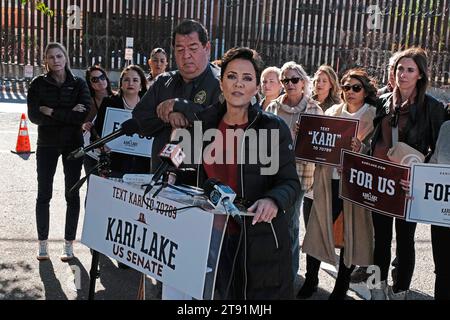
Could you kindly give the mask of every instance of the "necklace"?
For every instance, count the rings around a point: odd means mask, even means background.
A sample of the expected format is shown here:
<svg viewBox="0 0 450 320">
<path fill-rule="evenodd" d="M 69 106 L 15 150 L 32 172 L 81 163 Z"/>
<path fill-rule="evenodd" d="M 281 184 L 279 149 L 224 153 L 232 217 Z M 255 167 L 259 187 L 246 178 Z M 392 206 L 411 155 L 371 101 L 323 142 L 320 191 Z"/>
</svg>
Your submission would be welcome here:
<svg viewBox="0 0 450 320">
<path fill-rule="evenodd" d="M 127 101 L 125 97 L 126 96 L 122 96 L 122 98 L 124 105 L 124 109 L 129 110 L 133 110 L 135 106 L 140 100 L 140 97 L 138 96 L 136 104 L 133 106 L 130 106 L 130 105 Z"/>
</svg>

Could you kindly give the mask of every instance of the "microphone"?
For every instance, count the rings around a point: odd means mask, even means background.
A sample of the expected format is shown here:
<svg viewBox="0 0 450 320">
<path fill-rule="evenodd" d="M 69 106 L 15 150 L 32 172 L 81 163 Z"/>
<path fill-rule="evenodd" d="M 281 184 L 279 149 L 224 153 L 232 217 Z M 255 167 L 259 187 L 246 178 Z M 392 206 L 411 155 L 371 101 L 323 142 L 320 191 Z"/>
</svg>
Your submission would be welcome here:
<svg viewBox="0 0 450 320">
<path fill-rule="evenodd" d="M 218 208 L 221 203 L 223 205 L 227 213 L 231 215 L 234 220 L 241 226 L 242 222 L 239 209 L 232 203 L 236 197 L 236 193 L 228 186 L 216 179 L 211 178 L 205 181 L 203 188 L 210 204 L 214 206 L 214 208 Z"/>
<path fill-rule="evenodd" d="M 83 156 L 88 152 L 94 149 L 98 148 L 102 146 L 108 142 L 117 138 L 125 134 L 121 128 L 117 130 L 116 130 L 102 138 L 97 140 L 86 147 L 81 147 L 75 150 L 68 155 L 67 159 L 69 160 L 73 160 L 79 158 Z"/>
<path fill-rule="evenodd" d="M 67 158 L 69 160 L 73 160 L 79 158 L 83 156 L 88 152 L 94 149 L 98 148 L 102 146 L 108 142 L 113 140 L 123 135 L 131 135 L 138 132 L 138 126 L 137 122 L 133 119 L 129 119 L 121 124 L 121 128 L 109 134 L 102 138 L 97 140 L 86 147 L 81 147 L 70 153 Z"/>
<path fill-rule="evenodd" d="M 154 185 L 158 182 L 165 172 L 167 172 L 170 167 L 178 168 L 182 163 L 185 157 L 185 154 L 182 149 L 178 144 L 169 143 L 164 146 L 159 155 L 160 159 L 162 160 L 162 164 L 158 168 L 154 174 L 149 184 L 146 188 L 144 194 L 145 195 L 150 192 Z"/>
</svg>

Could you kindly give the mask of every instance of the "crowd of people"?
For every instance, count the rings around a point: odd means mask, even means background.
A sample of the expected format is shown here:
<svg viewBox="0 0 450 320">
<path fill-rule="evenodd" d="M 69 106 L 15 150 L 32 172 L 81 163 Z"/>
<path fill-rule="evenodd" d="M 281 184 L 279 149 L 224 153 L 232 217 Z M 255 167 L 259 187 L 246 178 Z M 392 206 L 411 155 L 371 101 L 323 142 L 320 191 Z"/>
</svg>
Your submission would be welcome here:
<svg viewBox="0 0 450 320">
<path fill-rule="evenodd" d="M 420 48 L 412 48 L 394 53 L 389 61 L 389 81 L 384 88 L 379 89 L 375 80 L 362 68 L 347 69 L 340 78 L 330 65 L 320 65 L 311 79 L 299 63 L 290 60 L 279 68 L 274 66 L 263 69 L 263 61 L 255 50 L 241 47 L 228 50 L 219 62 L 210 63 L 211 46 L 206 28 L 195 20 L 184 20 L 173 30 L 172 47 L 177 70 L 167 72 L 169 57 L 164 49 L 156 48 L 150 53 L 148 77 L 138 65 L 129 65 L 121 72 L 118 91 L 113 92 L 108 74 L 99 66 L 89 67 L 85 79 L 72 75 L 66 50 L 60 43 L 50 43 L 45 50 L 46 73 L 34 79 L 28 92 L 28 112 L 30 120 L 38 126 L 36 219 L 39 243 L 38 260 L 48 260 L 49 205 L 52 195 L 53 178 L 59 156 L 63 159 L 67 203 L 65 239 L 61 260 L 67 261 L 74 257 L 73 248 L 80 209 L 79 191 L 68 191 L 80 178 L 83 159 L 67 161 L 67 154 L 83 145 L 83 131 L 91 133 L 91 142 L 101 137 L 107 108 L 116 108 L 129 111 L 133 117 L 120 126 L 127 135 L 139 134 L 153 139 L 151 158 L 113 152 L 106 146 L 102 151 L 111 154 L 111 176 L 120 177 L 126 173 L 155 173 L 161 162 L 158 155 L 165 144 L 172 140 L 175 129 L 191 129 L 196 123 L 204 131 L 214 129 L 225 136 L 228 131 L 243 132 L 244 138 L 221 144 L 216 141 L 202 142 L 202 153 L 191 153 L 193 157 L 207 153 L 212 159 L 219 154 L 233 154 L 225 163 L 208 159 L 189 159 L 177 173 L 176 182 L 201 187 L 206 179 L 215 178 L 228 185 L 247 206 L 253 217 L 243 216 L 241 225 L 230 219 L 226 232 L 226 240 L 219 267 L 226 268 L 225 279 L 218 277 L 216 299 L 275 299 L 310 298 L 318 288 L 320 263 L 325 262 L 338 266 L 338 275 L 330 299 L 345 300 L 355 266 L 361 270 L 370 265 L 378 265 L 381 271 L 381 282 L 372 291 L 372 299 L 406 299 L 413 275 L 415 258 L 414 239 L 416 224 L 376 213 L 339 198 L 340 169 L 297 159 L 294 153 L 301 114 L 322 115 L 360 120 L 358 130 L 351 144 L 352 151 L 387 160 L 387 150 L 399 141 L 405 143 L 423 153 L 427 162 L 450 164 L 448 108 L 426 93 L 429 77 L 426 52 Z M 445 250 L 450 244 L 450 228 L 432 225 L 431 234 L 436 277 L 435 299 L 450 299 L 450 260 Z M 268 141 L 266 153 L 277 154 L 278 168 L 274 174 L 260 174 L 265 165 L 263 159 L 257 158 L 256 164 L 247 162 L 245 156 L 256 150 L 244 137 L 249 131 L 261 140 L 264 134 L 276 133 L 276 142 Z M 391 287 L 387 282 L 391 258 L 392 225 L 395 221 L 397 274 Z M 299 272 L 300 248 L 307 255 L 305 281 L 299 291 L 294 292 L 294 280 Z M 336 223 L 340 218 L 342 222 L 343 243 L 336 247 L 334 236 Z M 300 212 L 307 227 L 304 242 L 300 247 Z M 96 161 L 85 155 L 84 162 L 86 173 L 96 166 Z M 335 253 L 335 248 L 340 248 L 339 260 Z M 408 190 L 408 180 L 403 186 Z"/>
</svg>

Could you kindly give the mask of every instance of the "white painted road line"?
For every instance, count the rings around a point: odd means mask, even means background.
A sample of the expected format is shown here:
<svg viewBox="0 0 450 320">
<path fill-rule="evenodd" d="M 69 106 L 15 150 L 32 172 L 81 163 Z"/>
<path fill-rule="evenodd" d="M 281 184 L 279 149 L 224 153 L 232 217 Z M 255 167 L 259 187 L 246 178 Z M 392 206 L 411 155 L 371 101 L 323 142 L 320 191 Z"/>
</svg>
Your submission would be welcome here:
<svg viewBox="0 0 450 320">
<path fill-rule="evenodd" d="M 3 131 L 0 131 L 0 134 L 18 134 L 18 130 L 16 131 L 7 130 Z M 33 131 L 28 131 L 29 135 L 37 135 L 37 132 Z"/>
<path fill-rule="evenodd" d="M 0 113 L 27 113 L 27 104 L 23 103 L 6 103 L 0 102 Z"/>
</svg>

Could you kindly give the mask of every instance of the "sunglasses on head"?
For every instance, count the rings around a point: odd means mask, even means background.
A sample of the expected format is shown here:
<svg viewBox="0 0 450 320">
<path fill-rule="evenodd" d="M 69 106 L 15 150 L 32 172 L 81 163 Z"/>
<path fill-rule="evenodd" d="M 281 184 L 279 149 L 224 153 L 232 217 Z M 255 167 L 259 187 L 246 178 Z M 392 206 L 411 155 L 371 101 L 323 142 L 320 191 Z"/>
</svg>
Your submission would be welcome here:
<svg viewBox="0 0 450 320">
<path fill-rule="evenodd" d="M 361 85 L 355 84 L 353 85 L 346 85 L 342 86 L 342 90 L 345 92 L 347 92 L 351 89 L 356 93 L 360 92 L 361 91 L 363 87 Z"/>
<path fill-rule="evenodd" d="M 286 78 L 281 80 L 281 83 L 285 85 L 286 85 L 290 82 L 294 83 L 292 84 L 296 84 L 301 80 L 303 79 L 299 77 L 295 77 L 293 78 Z"/>
<path fill-rule="evenodd" d="M 103 74 L 97 77 L 92 76 L 91 79 L 90 79 L 92 83 L 96 83 L 100 81 L 101 79 L 101 81 L 105 81 L 106 80 L 106 76 Z"/>
</svg>

